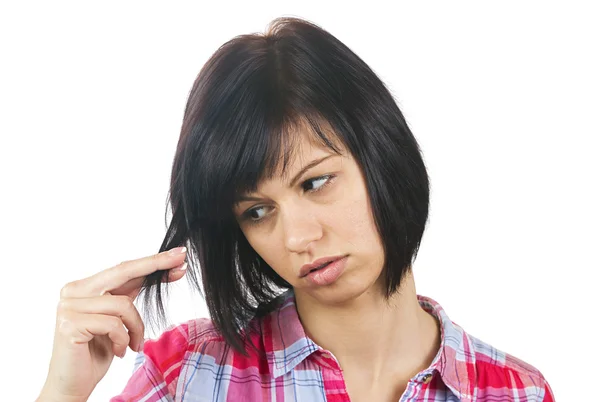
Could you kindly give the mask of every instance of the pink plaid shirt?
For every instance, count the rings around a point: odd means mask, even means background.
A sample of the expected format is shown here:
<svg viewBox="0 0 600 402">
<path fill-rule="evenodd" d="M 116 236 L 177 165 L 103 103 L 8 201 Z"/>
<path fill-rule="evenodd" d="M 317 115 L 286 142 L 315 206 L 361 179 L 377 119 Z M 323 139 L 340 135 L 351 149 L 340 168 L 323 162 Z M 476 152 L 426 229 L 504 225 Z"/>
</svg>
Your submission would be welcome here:
<svg viewBox="0 0 600 402">
<path fill-rule="evenodd" d="M 260 346 L 260 356 L 253 352 L 247 358 L 228 346 L 208 318 L 201 318 L 168 328 L 157 340 L 147 340 L 141 353 L 137 355 L 133 374 L 121 394 L 112 398 L 111 402 L 132 401 L 214 402 L 267 401 L 276 402 L 305 401 L 350 402 L 342 371 L 334 355 L 319 346 L 306 336 L 297 313 L 293 291 L 289 290 L 283 303 L 273 312 L 254 323 L 260 326 L 262 334 L 252 341 Z M 459 326 L 450 320 L 440 305 L 431 298 L 418 295 L 420 305 L 441 322 L 441 347 L 429 367 L 415 375 L 408 383 L 400 401 L 404 402 L 477 401 L 481 402 L 522 401 L 554 402 L 553 393 L 543 375 L 536 368 L 469 335 Z"/>
</svg>

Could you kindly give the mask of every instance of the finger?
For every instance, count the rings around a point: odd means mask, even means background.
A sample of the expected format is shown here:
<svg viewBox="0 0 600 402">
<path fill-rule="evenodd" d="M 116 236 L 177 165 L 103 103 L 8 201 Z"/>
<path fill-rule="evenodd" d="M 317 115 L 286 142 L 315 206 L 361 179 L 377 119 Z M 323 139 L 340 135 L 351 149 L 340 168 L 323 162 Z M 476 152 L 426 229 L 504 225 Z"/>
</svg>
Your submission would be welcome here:
<svg viewBox="0 0 600 402">
<path fill-rule="evenodd" d="M 159 270 L 171 269 L 180 265 L 184 262 L 186 255 L 185 251 L 173 254 L 167 251 L 131 261 L 125 261 L 115 266 L 99 272 L 87 278 L 69 283 L 62 288 L 61 293 L 61 298 L 84 297 L 96 296 L 101 295 L 108 291 L 115 294 L 117 289 L 126 284 L 130 281 L 134 281 L 140 287 L 143 282 L 143 278 L 148 275 Z M 169 251 L 179 251 L 182 249 L 175 249 Z"/>
<path fill-rule="evenodd" d="M 123 294 L 122 290 L 119 290 L 122 286 L 139 288 L 142 284 L 145 277 L 159 270 L 165 270 L 175 268 L 179 266 L 185 261 L 186 255 L 186 249 L 183 247 L 142 258 L 130 261 L 126 261 L 99 273 L 90 278 L 90 283 L 92 287 L 91 291 L 97 294 L 99 289 L 101 295 L 108 291 L 114 294 Z"/>
<path fill-rule="evenodd" d="M 89 314 L 73 312 L 69 312 L 60 316 L 58 322 L 58 332 L 63 340 L 76 344 L 82 344 L 87 343 L 92 340 L 95 336 L 107 335 L 112 343 L 112 350 L 114 354 L 120 356 L 124 354 L 130 341 L 129 335 L 125 329 L 120 318 L 111 315 L 93 314 Z"/>
<path fill-rule="evenodd" d="M 104 294 L 108 294 L 123 295 L 128 296 L 132 300 L 136 299 L 141 289 L 142 284 L 145 278 L 143 277 L 131 280 L 122 286 L 112 291 L 105 291 Z M 188 264 L 186 262 L 178 267 L 170 269 L 168 274 L 166 277 L 162 278 L 162 282 L 165 283 L 173 282 L 178 280 L 185 275 L 186 270 L 184 266 Z"/>
<path fill-rule="evenodd" d="M 187 262 L 186 262 L 175 268 L 170 269 L 167 278 L 163 281 L 168 282 L 173 282 L 178 280 L 182 278 L 185 274 L 187 272 L 188 264 Z"/>
<path fill-rule="evenodd" d="M 60 300 L 57 309 L 60 316 L 72 312 L 76 313 L 109 315 L 118 317 L 129 331 L 129 345 L 131 349 L 137 352 L 140 344 L 142 343 L 144 332 L 144 326 L 143 321 L 137 309 L 130 298 L 123 296 L 104 295 L 90 298 L 69 298 Z"/>
</svg>

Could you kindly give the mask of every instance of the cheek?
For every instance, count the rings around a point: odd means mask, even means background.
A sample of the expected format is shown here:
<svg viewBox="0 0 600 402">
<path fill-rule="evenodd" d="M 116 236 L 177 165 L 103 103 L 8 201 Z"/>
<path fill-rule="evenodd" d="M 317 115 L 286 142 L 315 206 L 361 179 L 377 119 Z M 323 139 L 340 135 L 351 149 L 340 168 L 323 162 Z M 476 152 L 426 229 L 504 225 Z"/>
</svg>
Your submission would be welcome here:
<svg viewBox="0 0 600 402">
<path fill-rule="evenodd" d="M 378 236 L 374 222 L 366 205 L 360 201 L 356 201 L 346 207 L 344 216 L 339 221 L 343 223 L 340 228 L 347 241 L 353 245 L 362 249 L 372 249 L 377 243 Z"/>
<path fill-rule="evenodd" d="M 255 233 L 252 230 L 248 231 L 243 231 L 245 237 L 248 242 L 253 249 L 260 255 L 264 258 L 266 247 L 263 237 L 255 235 L 252 234 Z"/>
<path fill-rule="evenodd" d="M 281 248 L 278 246 L 274 246 L 274 240 L 268 236 L 264 236 L 264 234 L 258 234 L 254 235 L 244 233 L 249 244 L 262 259 L 268 264 L 272 267 L 277 267 L 281 265 L 277 263 L 284 257 L 279 255 Z"/>
<path fill-rule="evenodd" d="M 355 279 L 364 283 L 374 283 L 377 279 L 381 277 L 383 265 L 385 258 L 384 248 L 382 243 L 370 209 L 370 203 L 362 201 L 356 201 L 348 211 L 350 218 L 348 221 L 351 226 L 345 229 L 348 236 L 346 239 L 352 248 L 350 252 L 354 252 L 357 262 L 364 267 Z"/>
<path fill-rule="evenodd" d="M 338 217 L 338 221 L 342 230 L 347 234 L 347 239 L 356 245 L 363 245 L 371 247 L 378 242 L 378 235 L 374 220 L 371 211 L 370 201 L 366 192 L 363 188 L 356 188 L 352 191 L 346 191 L 342 199 L 343 207 L 338 209 L 342 216 Z"/>
</svg>

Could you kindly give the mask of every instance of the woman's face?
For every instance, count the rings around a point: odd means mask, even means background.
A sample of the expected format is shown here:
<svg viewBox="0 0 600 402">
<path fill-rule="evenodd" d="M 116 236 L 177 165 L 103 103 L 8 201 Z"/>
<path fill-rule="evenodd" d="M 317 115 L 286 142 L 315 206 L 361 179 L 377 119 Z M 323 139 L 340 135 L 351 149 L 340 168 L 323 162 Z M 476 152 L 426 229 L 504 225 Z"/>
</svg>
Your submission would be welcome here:
<svg viewBox="0 0 600 402">
<path fill-rule="evenodd" d="M 320 147 L 306 135 L 301 135 L 286 177 L 277 177 L 272 180 L 260 183 L 257 192 L 244 196 L 256 198 L 251 200 L 244 199 L 234 206 L 234 212 L 241 229 L 251 246 L 272 268 L 275 272 L 292 285 L 297 296 L 302 293 L 322 303 L 342 303 L 371 290 L 380 277 L 383 264 L 383 250 L 373 219 L 363 175 L 353 157 L 345 149 L 342 157 L 325 147 Z M 332 284 L 316 285 L 307 278 L 299 276 L 302 266 L 320 258 L 347 255 L 344 271 Z M 323 157 L 327 158 L 302 173 L 290 188 L 289 183 L 305 166 Z"/>
</svg>

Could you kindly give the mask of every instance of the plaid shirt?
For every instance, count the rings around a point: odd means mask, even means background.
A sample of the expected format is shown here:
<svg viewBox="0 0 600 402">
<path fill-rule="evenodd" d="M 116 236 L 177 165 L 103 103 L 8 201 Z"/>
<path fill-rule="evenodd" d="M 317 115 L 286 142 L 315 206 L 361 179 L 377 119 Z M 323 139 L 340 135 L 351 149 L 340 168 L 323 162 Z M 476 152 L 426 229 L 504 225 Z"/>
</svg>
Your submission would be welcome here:
<svg viewBox="0 0 600 402">
<path fill-rule="evenodd" d="M 260 345 L 262 354 L 250 353 L 247 358 L 226 345 L 208 318 L 201 318 L 168 328 L 157 340 L 148 340 L 136 358 L 133 374 L 121 394 L 112 398 L 110 402 L 133 401 L 153 402 L 158 401 L 199 401 L 212 402 L 269 401 L 274 402 L 307 401 L 350 402 L 342 372 L 334 355 L 319 346 L 306 336 L 297 313 L 293 291 L 289 290 L 283 303 L 273 312 L 253 323 L 260 325 L 261 333 L 253 342 Z M 504 401 L 529 401 L 554 402 L 553 394 L 543 375 L 536 368 L 469 335 L 459 326 L 450 320 L 440 305 L 431 298 L 417 295 L 420 305 L 441 322 L 441 347 L 429 367 L 416 374 L 408 383 L 400 401 L 404 402 L 477 401 L 499 402 Z"/>
</svg>

